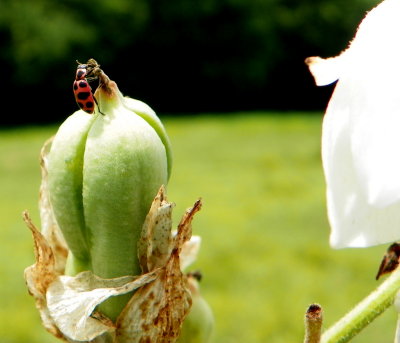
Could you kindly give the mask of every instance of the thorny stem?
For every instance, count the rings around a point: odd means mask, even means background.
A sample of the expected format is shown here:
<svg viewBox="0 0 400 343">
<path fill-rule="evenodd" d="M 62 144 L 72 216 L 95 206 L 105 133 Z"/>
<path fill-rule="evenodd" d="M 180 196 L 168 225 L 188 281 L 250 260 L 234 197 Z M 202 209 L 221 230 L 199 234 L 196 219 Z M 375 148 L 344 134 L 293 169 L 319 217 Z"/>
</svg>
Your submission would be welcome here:
<svg viewBox="0 0 400 343">
<path fill-rule="evenodd" d="M 343 343 L 347 342 L 357 334 L 365 327 L 389 307 L 393 303 L 395 295 L 400 288 L 400 268 L 398 268 L 374 291 L 330 328 L 322 335 L 321 343 Z"/>
<path fill-rule="evenodd" d="M 309 306 L 306 312 L 305 319 L 305 334 L 304 343 L 320 343 L 322 323 L 322 314 L 323 312 L 321 307 L 317 304 L 313 304 Z"/>
</svg>

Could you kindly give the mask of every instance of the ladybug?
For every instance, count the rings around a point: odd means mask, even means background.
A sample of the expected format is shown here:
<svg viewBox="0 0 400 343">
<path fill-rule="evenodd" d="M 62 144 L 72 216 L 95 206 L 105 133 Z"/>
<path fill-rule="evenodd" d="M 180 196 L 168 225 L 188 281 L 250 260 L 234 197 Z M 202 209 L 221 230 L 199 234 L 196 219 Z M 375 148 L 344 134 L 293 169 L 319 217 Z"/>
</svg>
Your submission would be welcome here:
<svg viewBox="0 0 400 343">
<path fill-rule="evenodd" d="M 98 105 L 97 101 L 93 94 L 90 86 L 88 81 L 94 80 L 98 78 L 98 74 L 102 71 L 96 61 L 92 59 L 90 59 L 87 64 L 78 64 L 75 80 L 73 84 L 73 90 L 77 104 L 82 110 L 90 114 L 94 114 L 95 103 Z M 100 114 L 102 112 L 99 110 Z"/>
</svg>

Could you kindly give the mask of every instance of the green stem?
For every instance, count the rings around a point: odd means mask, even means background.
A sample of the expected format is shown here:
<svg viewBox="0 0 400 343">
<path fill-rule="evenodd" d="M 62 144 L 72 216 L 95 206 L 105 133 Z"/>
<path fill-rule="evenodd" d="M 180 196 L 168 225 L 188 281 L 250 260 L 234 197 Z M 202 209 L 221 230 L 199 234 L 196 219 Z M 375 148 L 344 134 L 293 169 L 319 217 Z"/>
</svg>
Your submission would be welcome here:
<svg viewBox="0 0 400 343">
<path fill-rule="evenodd" d="M 398 268 L 374 291 L 362 301 L 352 310 L 343 317 L 323 334 L 321 341 L 321 343 L 342 343 L 347 342 L 352 338 L 384 311 L 393 303 L 395 295 L 400 288 L 400 268 Z"/>
<path fill-rule="evenodd" d="M 400 343 L 400 315 L 398 315 L 397 325 L 396 330 L 394 343 Z M 398 307 L 396 303 L 396 308 L 398 311 Z"/>
</svg>

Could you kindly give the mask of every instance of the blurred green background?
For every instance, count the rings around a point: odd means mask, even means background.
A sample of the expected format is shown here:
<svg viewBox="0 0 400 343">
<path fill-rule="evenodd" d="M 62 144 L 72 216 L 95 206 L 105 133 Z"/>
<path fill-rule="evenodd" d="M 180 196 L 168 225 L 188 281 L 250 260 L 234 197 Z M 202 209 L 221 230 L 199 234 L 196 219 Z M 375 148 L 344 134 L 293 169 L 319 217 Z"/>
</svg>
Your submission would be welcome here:
<svg viewBox="0 0 400 343">
<path fill-rule="evenodd" d="M 174 154 L 174 166 L 168 190 L 169 199 L 176 203 L 174 218 L 176 224 L 186 208 L 201 196 L 205 204 L 194 220 L 193 230 L 203 238 L 199 259 L 193 269 L 200 269 L 204 276 L 201 286 L 203 294 L 212 307 L 216 318 L 216 329 L 212 343 L 288 343 L 303 342 L 303 315 L 308 305 L 318 301 L 325 310 L 325 328 L 333 323 L 379 284 L 374 278 L 385 247 L 362 249 L 332 250 L 328 244 L 329 229 L 326 217 L 324 194 L 325 190 L 320 158 L 320 135 L 321 117 L 313 113 L 294 113 L 285 115 L 271 113 L 239 113 L 228 115 L 209 115 L 168 118 L 164 121 L 172 141 Z M 46 343 L 57 342 L 42 327 L 32 298 L 28 295 L 23 279 L 23 269 L 34 262 L 32 237 L 20 217 L 24 208 L 29 210 L 35 222 L 39 225 L 37 204 L 40 175 L 38 157 L 41 144 L 57 130 L 55 126 L 0 131 L 0 239 L 2 246 L 0 253 L 0 295 L 0 343 Z M 367 328 L 354 342 L 373 343 L 392 342 L 397 314 L 390 308 L 386 313 Z"/>
<path fill-rule="evenodd" d="M 96 1 L 0 0 L 0 44 L 2 116 L 0 122 L 0 270 L 0 343 L 46 343 L 57 342 L 41 326 L 38 314 L 24 284 L 23 269 L 33 263 L 33 246 L 30 234 L 22 222 L 21 212 L 27 208 L 38 226 L 39 150 L 44 141 L 56 132 L 57 126 L 76 109 L 72 88 L 77 59 L 84 63 L 90 56 L 96 58 L 109 76 L 117 81 L 123 93 L 147 102 L 161 115 L 173 144 L 174 166 L 168 192 L 170 200 L 176 202 L 175 221 L 200 196 L 205 205 L 194 221 L 194 233 L 202 236 L 203 243 L 198 262 L 194 267 L 203 271 L 202 291 L 215 312 L 216 328 L 212 343 L 295 343 L 303 340 L 303 314 L 310 303 L 319 302 L 325 310 L 325 327 L 329 326 L 378 285 L 374 277 L 385 247 L 333 251 L 328 244 L 329 229 L 325 206 L 325 188 L 320 157 L 320 141 L 322 113 L 333 87 L 316 88 L 302 60 L 311 55 L 332 56 L 345 48 L 365 12 L 377 4 L 377 0 L 175 0 L 100 0 Z M 380 343 L 392 342 L 397 315 L 390 309 L 362 333 L 353 342 Z"/>
</svg>

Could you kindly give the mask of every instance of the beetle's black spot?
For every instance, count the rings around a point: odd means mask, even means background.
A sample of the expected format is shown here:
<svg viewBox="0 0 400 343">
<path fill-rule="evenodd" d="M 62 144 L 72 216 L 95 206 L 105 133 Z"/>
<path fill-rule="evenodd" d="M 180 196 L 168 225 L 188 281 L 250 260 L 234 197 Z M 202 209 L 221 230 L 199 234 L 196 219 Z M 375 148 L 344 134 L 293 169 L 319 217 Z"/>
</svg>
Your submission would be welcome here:
<svg viewBox="0 0 400 343">
<path fill-rule="evenodd" d="M 76 79 L 81 79 L 85 76 L 86 72 L 85 70 L 78 70 L 77 73 L 76 77 L 78 78 Z"/>
<path fill-rule="evenodd" d="M 91 108 L 93 108 L 94 104 L 93 102 L 89 101 L 87 102 L 86 103 L 86 107 Z"/>
<path fill-rule="evenodd" d="M 79 87 L 84 88 L 88 87 L 88 83 L 85 81 L 80 81 L 79 83 Z"/>
<path fill-rule="evenodd" d="M 78 86 L 76 82 L 73 84 L 73 88 L 75 92 L 78 88 Z"/>
<path fill-rule="evenodd" d="M 80 92 L 77 94 L 77 98 L 80 100 L 85 100 L 89 97 L 91 93 L 89 92 Z"/>
</svg>

